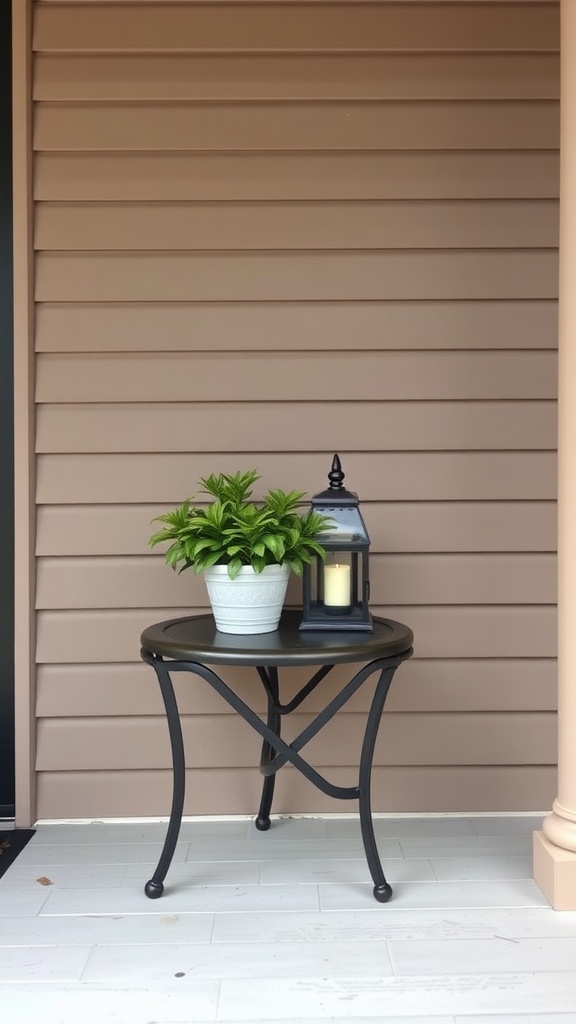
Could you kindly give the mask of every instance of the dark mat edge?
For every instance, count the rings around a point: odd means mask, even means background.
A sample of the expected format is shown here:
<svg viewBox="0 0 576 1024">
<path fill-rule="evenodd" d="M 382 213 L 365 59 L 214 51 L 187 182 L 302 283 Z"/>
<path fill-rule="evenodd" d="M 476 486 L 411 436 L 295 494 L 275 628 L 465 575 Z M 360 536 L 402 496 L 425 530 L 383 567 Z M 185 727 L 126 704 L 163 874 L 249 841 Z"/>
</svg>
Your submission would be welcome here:
<svg viewBox="0 0 576 1024">
<path fill-rule="evenodd" d="M 13 829 L 11 830 L 0 830 L 0 878 L 12 864 L 25 847 L 35 833 L 35 829 Z"/>
</svg>

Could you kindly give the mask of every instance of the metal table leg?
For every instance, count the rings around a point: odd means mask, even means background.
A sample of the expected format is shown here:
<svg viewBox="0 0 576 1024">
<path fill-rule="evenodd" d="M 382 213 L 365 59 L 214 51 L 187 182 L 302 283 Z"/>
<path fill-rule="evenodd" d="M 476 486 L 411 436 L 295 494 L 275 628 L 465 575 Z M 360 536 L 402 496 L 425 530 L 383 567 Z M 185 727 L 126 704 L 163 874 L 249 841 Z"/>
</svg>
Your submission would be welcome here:
<svg viewBox="0 0 576 1024">
<path fill-rule="evenodd" d="M 360 762 L 359 777 L 359 810 L 361 833 L 369 870 L 375 884 L 373 892 L 376 900 L 383 903 L 389 901 L 392 895 L 392 888 L 386 880 L 381 863 L 374 833 L 371 808 L 371 776 L 373 757 L 378 731 L 387 694 L 396 668 L 390 667 L 382 670 L 375 690 L 367 721 Z"/>
<path fill-rule="evenodd" d="M 159 898 L 164 890 L 164 881 L 174 854 L 180 830 L 183 812 L 185 791 L 185 760 L 183 740 L 178 707 L 169 673 L 162 659 L 150 655 L 143 650 L 142 655 L 143 659 L 153 666 L 157 675 L 165 707 L 171 746 L 173 765 L 173 799 L 168 828 L 162 852 L 156 869 L 152 877 L 144 886 L 145 895 L 151 899 Z"/>
<path fill-rule="evenodd" d="M 278 670 L 273 667 L 267 669 L 259 669 L 259 673 L 265 684 L 267 695 L 267 725 L 276 735 L 280 736 L 281 716 L 278 710 L 279 693 Z M 270 814 L 276 777 L 276 773 L 265 776 L 259 810 L 255 822 L 255 827 L 260 831 L 267 831 L 270 827 Z M 267 739 L 263 739 L 260 767 L 265 767 L 275 755 L 276 751 Z"/>
</svg>

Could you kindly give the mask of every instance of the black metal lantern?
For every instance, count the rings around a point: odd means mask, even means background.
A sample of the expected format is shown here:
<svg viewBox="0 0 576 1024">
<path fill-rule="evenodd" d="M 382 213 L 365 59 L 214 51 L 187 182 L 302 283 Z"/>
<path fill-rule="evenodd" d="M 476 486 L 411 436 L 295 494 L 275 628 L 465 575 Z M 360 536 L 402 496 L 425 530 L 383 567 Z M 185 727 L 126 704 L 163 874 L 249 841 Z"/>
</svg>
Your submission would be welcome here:
<svg viewBox="0 0 576 1024">
<path fill-rule="evenodd" d="M 303 569 L 303 614 L 299 630 L 316 631 L 350 631 L 373 632 L 369 606 L 369 583 L 368 560 L 370 540 L 359 509 L 358 495 L 343 486 L 344 475 L 338 455 L 334 455 L 331 471 L 328 475 L 329 488 L 313 496 L 311 502 L 312 508 L 329 517 L 335 526 L 317 538 L 327 552 L 325 562 L 319 556 Z"/>
</svg>

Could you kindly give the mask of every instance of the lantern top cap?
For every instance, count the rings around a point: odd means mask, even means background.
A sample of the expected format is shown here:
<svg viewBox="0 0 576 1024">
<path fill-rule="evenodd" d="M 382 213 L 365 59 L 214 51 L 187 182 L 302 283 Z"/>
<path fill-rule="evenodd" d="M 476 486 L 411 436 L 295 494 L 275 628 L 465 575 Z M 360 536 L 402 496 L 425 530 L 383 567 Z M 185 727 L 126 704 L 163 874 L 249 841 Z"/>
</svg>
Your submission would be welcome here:
<svg viewBox="0 0 576 1024">
<path fill-rule="evenodd" d="M 331 469 L 328 474 L 329 486 L 327 489 L 318 493 L 312 497 L 312 505 L 325 505 L 332 506 L 336 505 L 349 506 L 357 506 L 359 503 L 358 495 L 354 492 L 349 491 L 344 487 L 343 482 L 345 475 L 342 469 L 341 462 L 337 453 L 333 458 Z"/>
</svg>

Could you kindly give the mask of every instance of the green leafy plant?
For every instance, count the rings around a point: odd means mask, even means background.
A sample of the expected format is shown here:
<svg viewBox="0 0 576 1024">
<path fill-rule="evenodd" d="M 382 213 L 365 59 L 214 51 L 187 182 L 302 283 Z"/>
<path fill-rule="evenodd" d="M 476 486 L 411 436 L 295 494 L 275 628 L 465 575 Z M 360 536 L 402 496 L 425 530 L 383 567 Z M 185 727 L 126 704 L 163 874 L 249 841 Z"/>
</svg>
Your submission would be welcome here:
<svg viewBox="0 0 576 1024">
<path fill-rule="evenodd" d="M 230 475 L 213 474 L 199 481 L 205 492 L 215 500 L 203 507 L 194 506 L 192 497 L 155 520 L 164 524 L 163 528 L 152 535 L 149 542 L 152 547 L 163 542 L 171 542 L 165 554 L 166 563 L 179 572 L 192 567 L 197 574 L 215 565 L 227 565 L 230 578 L 235 578 L 243 566 L 251 566 L 258 574 L 269 564 L 285 564 L 298 575 L 302 574 L 304 563 L 310 563 L 314 555 L 325 557 L 325 550 L 316 537 L 330 528 L 330 518 L 310 509 L 302 514 L 296 510 L 305 492 L 296 491 L 269 490 L 258 504 L 252 500 L 252 487 L 260 477 L 255 469 Z"/>
</svg>

